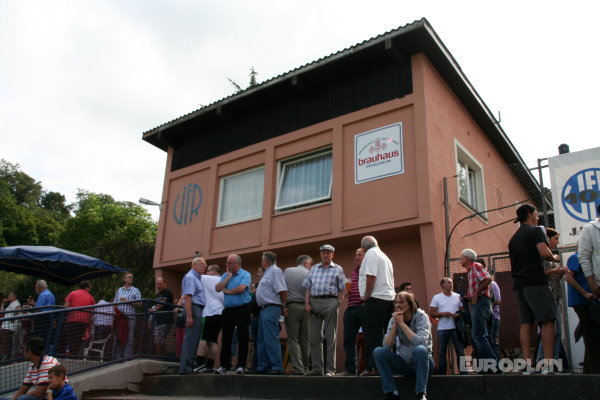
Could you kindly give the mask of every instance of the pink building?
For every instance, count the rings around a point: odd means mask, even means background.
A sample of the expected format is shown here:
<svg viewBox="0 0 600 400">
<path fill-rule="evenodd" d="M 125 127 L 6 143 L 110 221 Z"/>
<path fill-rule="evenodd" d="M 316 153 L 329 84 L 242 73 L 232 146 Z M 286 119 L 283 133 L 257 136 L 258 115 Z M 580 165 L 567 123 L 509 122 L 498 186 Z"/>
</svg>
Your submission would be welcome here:
<svg viewBox="0 0 600 400">
<path fill-rule="evenodd" d="M 308 254 L 318 261 L 318 247 L 326 242 L 336 247 L 335 262 L 343 266 L 349 278 L 353 266 L 353 255 L 363 235 L 373 234 L 394 264 L 396 285 L 409 280 L 423 306 L 439 291 L 439 279 L 444 276 L 445 224 L 443 177 L 448 178 L 448 207 L 451 224 L 468 215 L 527 199 L 537 193 L 537 185 L 515 148 L 425 18 L 366 41 L 283 74 L 144 133 L 143 139 L 168 153 L 154 265 L 157 275 L 165 276 L 175 290 L 196 251 L 201 251 L 207 262 L 223 266 L 228 253 L 241 254 L 244 268 L 254 272 L 260 261 L 261 252 L 268 250 L 278 253 L 278 265 L 283 268 L 294 265 L 297 255 Z M 482 254 L 504 251 L 515 226 L 506 223 L 493 229 L 494 234 L 454 237 L 450 255 L 455 258 L 463 247 L 472 247 Z M 471 232 L 492 227 L 514 216 L 512 207 L 505 212 L 484 213 L 465 222 Z"/>
</svg>

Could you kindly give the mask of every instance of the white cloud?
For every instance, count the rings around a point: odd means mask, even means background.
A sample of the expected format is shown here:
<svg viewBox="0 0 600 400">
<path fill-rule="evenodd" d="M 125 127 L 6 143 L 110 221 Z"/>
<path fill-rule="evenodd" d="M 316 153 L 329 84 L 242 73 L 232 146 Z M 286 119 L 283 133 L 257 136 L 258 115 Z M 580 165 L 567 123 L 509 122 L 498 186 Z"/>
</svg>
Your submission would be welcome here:
<svg viewBox="0 0 600 400">
<path fill-rule="evenodd" d="M 169 1 L 147 0 L 129 1 L 108 0 L 100 1 L 0 1 L 0 85 L 0 157 L 19 164 L 49 190 L 60 191 L 73 201 L 78 188 L 111 194 L 117 199 L 135 201 L 141 196 L 157 200 L 161 197 L 166 154 L 141 140 L 142 132 L 233 93 L 226 76 L 246 86 L 250 67 L 256 68 L 262 81 L 422 17 L 426 16 L 493 112 L 502 112 L 502 125 L 528 165 L 533 166 L 538 158 L 555 155 L 558 144 L 568 141 L 573 151 L 600 145 L 595 132 L 595 98 L 600 89 L 597 73 L 600 61 L 595 48 L 599 33 L 594 2 L 577 1 L 568 3 L 510 1 L 494 4 L 478 1 L 449 2 L 445 1 L 302 1 Z"/>
</svg>

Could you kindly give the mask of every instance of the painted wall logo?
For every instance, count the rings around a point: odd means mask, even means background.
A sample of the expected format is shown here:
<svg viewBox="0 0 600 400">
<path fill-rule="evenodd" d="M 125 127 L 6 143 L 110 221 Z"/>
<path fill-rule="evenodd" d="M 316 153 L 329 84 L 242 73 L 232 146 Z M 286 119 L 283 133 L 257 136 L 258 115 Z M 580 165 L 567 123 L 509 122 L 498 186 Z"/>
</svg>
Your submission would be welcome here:
<svg viewBox="0 0 600 400">
<path fill-rule="evenodd" d="M 198 216 L 199 209 L 202 203 L 203 196 L 202 195 L 202 190 L 198 184 L 192 184 L 185 185 L 181 193 L 176 196 L 173 209 L 173 218 L 179 225 L 185 225 L 193 220 L 193 218 Z"/>
<path fill-rule="evenodd" d="M 402 123 L 392 125 L 359 134 L 355 136 L 355 184 L 361 183 L 403 173 L 404 172 L 402 138 Z"/>
<path fill-rule="evenodd" d="M 588 222 L 597 217 L 596 212 L 597 204 L 600 203 L 600 168 L 588 168 L 580 171 L 571 176 L 565 183 L 561 194 L 562 203 L 564 208 L 571 217 L 583 222 Z"/>
</svg>

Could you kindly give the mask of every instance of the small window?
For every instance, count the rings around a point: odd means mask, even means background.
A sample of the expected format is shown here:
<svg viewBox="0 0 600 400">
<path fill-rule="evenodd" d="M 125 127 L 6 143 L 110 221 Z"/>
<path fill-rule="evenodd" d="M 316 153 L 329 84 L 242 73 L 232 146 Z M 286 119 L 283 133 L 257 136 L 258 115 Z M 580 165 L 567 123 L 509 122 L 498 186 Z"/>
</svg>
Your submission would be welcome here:
<svg viewBox="0 0 600 400">
<path fill-rule="evenodd" d="M 457 169 L 458 191 L 460 201 L 476 212 L 481 212 L 486 210 L 484 189 L 483 172 L 481 165 L 464 149 L 459 145 L 457 145 Z"/>
<path fill-rule="evenodd" d="M 328 150 L 287 160 L 280 163 L 280 173 L 275 210 L 279 211 L 315 203 L 331 200 L 332 167 L 332 152 L 329 148 Z"/>
<path fill-rule="evenodd" d="M 220 186 L 220 194 L 218 216 L 218 221 L 217 225 L 224 225 L 262 217 L 264 185 L 264 167 L 258 168 L 222 178 Z"/>
</svg>

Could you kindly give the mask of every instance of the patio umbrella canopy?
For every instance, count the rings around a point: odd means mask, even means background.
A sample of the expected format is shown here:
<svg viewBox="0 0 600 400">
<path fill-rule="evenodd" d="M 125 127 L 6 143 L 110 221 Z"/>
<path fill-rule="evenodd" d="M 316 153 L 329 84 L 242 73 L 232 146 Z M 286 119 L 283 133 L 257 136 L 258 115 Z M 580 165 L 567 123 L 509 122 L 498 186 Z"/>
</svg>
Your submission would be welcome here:
<svg viewBox="0 0 600 400">
<path fill-rule="evenodd" d="M 0 270 L 41 277 L 47 280 L 66 285 L 74 284 L 84 280 L 92 279 L 119 272 L 125 272 L 125 270 L 109 264 L 99 259 L 51 246 L 13 246 L 11 247 L 0 247 Z"/>
</svg>

